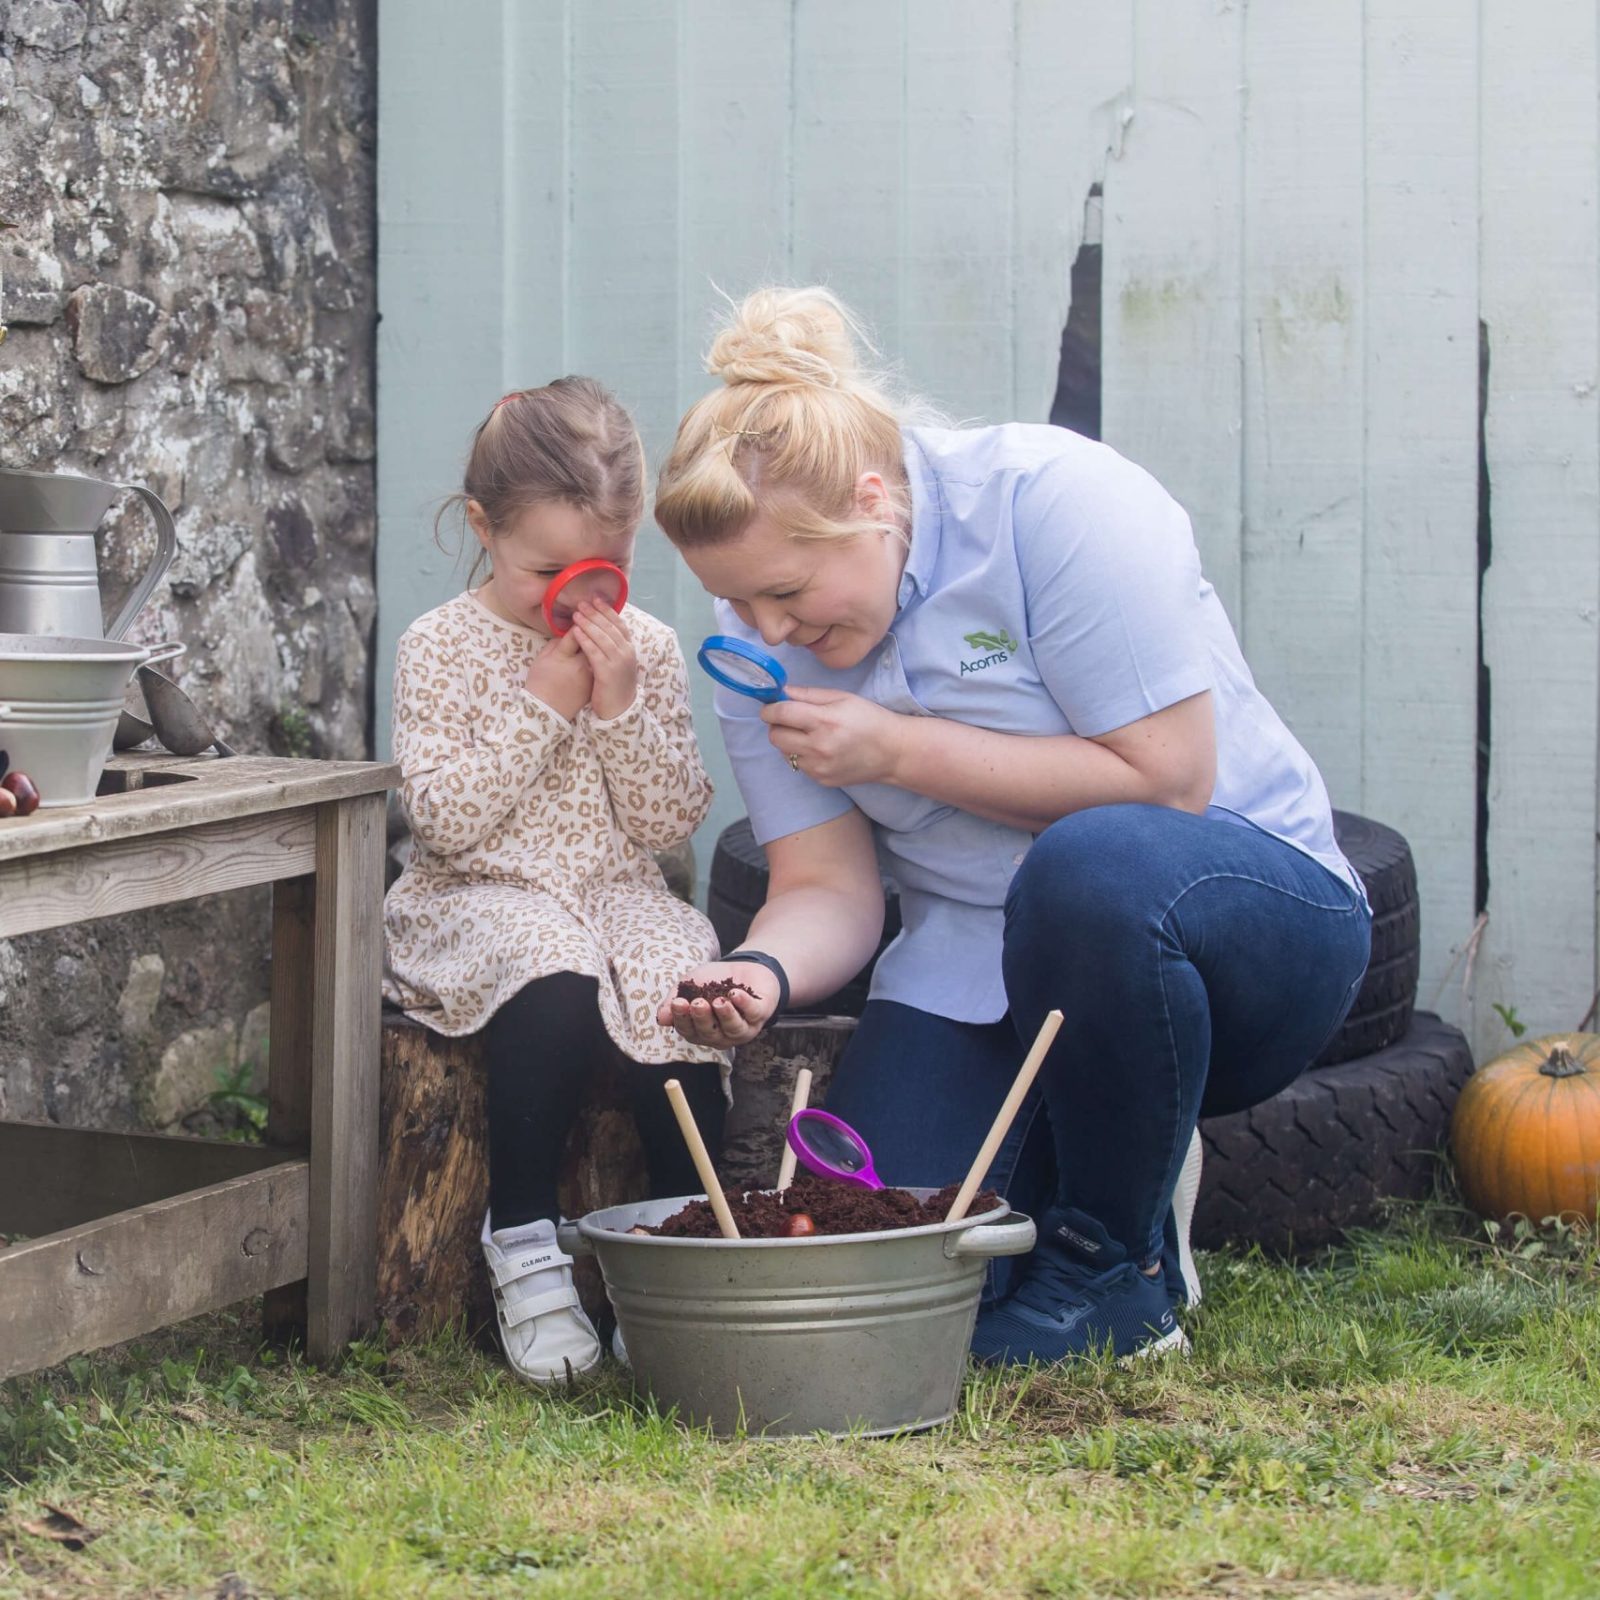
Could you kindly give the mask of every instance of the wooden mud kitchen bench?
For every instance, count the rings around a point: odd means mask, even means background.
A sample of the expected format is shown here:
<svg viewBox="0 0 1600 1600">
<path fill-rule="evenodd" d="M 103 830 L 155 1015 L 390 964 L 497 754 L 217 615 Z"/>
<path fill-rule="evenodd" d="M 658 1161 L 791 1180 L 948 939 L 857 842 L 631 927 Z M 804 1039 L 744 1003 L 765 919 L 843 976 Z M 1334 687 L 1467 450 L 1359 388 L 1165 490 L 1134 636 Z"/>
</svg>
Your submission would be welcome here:
<svg viewBox="0 0 1600 1600">
<path fill-rule="evenodd" d="M 95 802 L 0 823 L 0 938 L 258 885 L 273 884 L 268 1145 L 0 1121 L 0 1232 L 26 1237 L 0 1253 L 0 1380 L 262 1293 L 269 1335 L 303 1334 L 309 1356 L 324 1361 L 371 1324 L 374 1307 L 379 1043 L 386 792 L 399 777 L 393 765 L 246 757 L 193 759 L 133 754 L 112 759 Z"/>
</svg>

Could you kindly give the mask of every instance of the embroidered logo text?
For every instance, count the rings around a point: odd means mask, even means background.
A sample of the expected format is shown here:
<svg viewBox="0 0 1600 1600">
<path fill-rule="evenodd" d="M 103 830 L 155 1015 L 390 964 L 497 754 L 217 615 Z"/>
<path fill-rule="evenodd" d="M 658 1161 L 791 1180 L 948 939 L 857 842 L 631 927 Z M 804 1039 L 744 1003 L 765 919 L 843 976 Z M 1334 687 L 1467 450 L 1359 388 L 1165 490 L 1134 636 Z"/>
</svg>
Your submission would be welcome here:
<svg viewBox="0 0 1600 1600">
<path fill-rule="evenodd" d="M 1019 643 L 1005 628 L 997 631 L 976 630 L 963 635 L 964 641 L 973 650 L 985 652 L 979 659 L 973 661 L 965 660 L 960 661 L 960 674 L 964 676 L 985 670 L 990 667 L 1005 664 L 1020 647 Z"/>
</svg>

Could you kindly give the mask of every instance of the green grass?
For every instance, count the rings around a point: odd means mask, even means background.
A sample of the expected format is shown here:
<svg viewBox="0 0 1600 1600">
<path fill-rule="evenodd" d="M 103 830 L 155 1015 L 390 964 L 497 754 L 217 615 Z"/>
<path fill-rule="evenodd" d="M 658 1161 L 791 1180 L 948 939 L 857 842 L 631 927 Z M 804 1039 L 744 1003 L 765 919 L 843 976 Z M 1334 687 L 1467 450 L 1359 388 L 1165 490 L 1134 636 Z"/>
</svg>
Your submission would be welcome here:
<svg viewBox="0 0 1600 1600">
<path fill-rule="evenodd" d="M 0 1388 L 0 1596 L 492 1596 L 701 1597 L 1189 1595 L 1215 1597 L 1593 1597 L 1600 1591 L 1600 1268 L 1587 1241 L 1560 1232 L 1493 1242 L 1456 1236 L 1456 1215 L 1441 1208 L 1411 1212 L 1342 1252 L 1298 1268 L 1228 1254 L 1202 1258 L 1208 1300 L 1189 1320 L 1195 1356 L 1127 1372 L 1108 1364 L 972 1377 L 950 1425 L 900 1440 L 713 1441 L 642 1409 L 615 1373 L 558 1399 L 515 1384 L 495 1359 L 454 1342 L 389 1351 L 362 1345 L 336 1374 L 257 1350 L 247 1315 L 205 1318 L 145 1343 Z M 32 1531 L 54 1506 L 98 1535 L 77 1550 Z"/>
</svg>

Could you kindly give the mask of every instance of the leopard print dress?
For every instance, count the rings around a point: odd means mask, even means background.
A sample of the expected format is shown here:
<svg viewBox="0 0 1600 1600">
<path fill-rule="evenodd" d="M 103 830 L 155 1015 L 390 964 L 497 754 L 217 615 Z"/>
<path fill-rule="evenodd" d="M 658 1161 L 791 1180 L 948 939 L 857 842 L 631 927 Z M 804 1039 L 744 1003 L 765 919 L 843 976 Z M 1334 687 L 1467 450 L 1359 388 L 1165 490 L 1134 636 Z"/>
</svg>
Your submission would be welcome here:
<svg viewBox="0 0 1600 1600">
<path fill-rule="evenodd" d="M 523 689 L 528 662 L 546 642 L 542 635 L 502 620 L 467 592 L 419 618 L 400 640 L 394 692 L 394 748 L 414 842 L 412 861 L 387 894 L 385 996 L 426 1026 L 449 1036 L 475 1032 L 529 981 L 562 971 L 595 976 L 604 1026 L 624 1056 L 640 1064 L 711 1060 L 727 1066 L 725 1053 L 692 1044 L 656 1021 L 657 1008 L 686 970 L 717 955 L 717 939 L 707 919 L 671 894 L 651 853 L 685 839 L 706 816 L 713 795 L 692 728 L 686 669 L 676 636 L 664 623 L 629 605 L 624 612 L 639 659 L 639 690 L 629 710 L 603 721 L 585 707 L 571 723 Z"/>
</svg>

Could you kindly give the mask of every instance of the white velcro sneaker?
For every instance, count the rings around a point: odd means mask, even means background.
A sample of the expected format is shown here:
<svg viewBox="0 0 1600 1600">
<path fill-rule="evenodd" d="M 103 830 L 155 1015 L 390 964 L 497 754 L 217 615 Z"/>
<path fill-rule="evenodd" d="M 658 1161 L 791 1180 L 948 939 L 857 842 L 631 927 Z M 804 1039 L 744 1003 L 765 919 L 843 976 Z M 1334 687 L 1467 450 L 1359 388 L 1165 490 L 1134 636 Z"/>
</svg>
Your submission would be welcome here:
<svg viewBox="0 0 1600 1600">
<path fill-rule="evenodd" d="M 596 1367 L 603 1351 L 591 1322 L 583 1310 L 572 1279 L 572 1258 L 557 1246 L 555 1222 L 544 1219 L 491 1233 L 489 1214 L 485 1214 L 482 1243 L 492 1285 L 500 1335 L 509 1365 L 524 1379 L 539 1384 L 561 1384 Z"/>
</svg>

